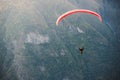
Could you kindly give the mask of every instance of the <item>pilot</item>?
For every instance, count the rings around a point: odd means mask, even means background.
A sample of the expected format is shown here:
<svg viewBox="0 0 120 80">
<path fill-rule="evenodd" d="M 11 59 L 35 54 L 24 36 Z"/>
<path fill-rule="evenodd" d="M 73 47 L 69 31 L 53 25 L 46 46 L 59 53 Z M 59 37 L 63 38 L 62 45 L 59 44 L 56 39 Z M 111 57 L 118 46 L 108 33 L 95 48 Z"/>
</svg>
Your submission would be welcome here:
<svg viewBox="0 0 120 80">
<path fill-rule="evenodd" d="M 84 47 L 80 48 L 79 49 L 80 53 L 83 54 Z"/>
</svg>

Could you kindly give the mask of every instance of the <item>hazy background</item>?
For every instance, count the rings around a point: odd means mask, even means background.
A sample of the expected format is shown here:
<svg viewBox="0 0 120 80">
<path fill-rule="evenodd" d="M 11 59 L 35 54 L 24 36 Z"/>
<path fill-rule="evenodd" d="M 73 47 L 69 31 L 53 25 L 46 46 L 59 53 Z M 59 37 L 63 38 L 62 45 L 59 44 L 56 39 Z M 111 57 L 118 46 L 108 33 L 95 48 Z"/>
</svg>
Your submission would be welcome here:
<svg viewBox="0 0 120 80">
<path fill-rule="evenodd" d="M 120 62 L 119 64 L 120 58 L 120 29 L 120 2 L 116 0 L 59 0 L 0 0 L 0 80 L 118 80 L 120 79 L 119 75 L 120 71 Z M 95 11 L 101 15 L 103 19 L 102 23 L 95 17 L 91 15 L 83 14 L 76 14 L 66 18 L 58 24 L 60 25 L 58 26 L 55 25 L 56 20 L 59 16 L 65 12 L 76 8 L 81 9 L 81 8 L 85 9 L 89 9 Z M 81 55 L 78 48 L 84 46 L 85 50 L 84 49 L 84 54 Z"/>
</svg>

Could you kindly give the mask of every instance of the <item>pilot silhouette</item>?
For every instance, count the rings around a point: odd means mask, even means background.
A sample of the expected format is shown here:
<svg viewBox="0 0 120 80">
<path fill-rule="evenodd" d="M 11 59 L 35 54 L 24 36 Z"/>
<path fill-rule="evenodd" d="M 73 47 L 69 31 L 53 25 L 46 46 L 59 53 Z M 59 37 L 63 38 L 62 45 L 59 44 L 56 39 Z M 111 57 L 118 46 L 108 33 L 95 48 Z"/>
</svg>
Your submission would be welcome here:
<svg viewBox="0 0 120 80">
<path fill-rule="evenodd" d="M 80 53 L 83 54 L 84 47 L 80 48 L 79 49 Z"/>
</svg>

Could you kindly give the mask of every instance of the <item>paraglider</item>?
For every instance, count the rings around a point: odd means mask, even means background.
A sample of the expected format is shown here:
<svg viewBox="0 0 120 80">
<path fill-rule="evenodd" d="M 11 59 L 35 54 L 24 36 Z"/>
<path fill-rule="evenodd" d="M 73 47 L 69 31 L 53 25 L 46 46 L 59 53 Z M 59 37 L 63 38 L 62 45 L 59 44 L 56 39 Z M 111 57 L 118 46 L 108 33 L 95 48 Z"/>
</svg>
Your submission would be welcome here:
<svg viewBox="0 0 120 80">
<path fill-rule="evenodd" d="M 56 22 L 57 27 L 59 23 L 63 18 L 64 18 L 72 14 L 79 13 L 84 13 L 93 15 L 97 17 L 100 21 L 101 23 L 102 21 L 102 20 L 101 16 L 97 13 L 93 11 L 84 9 L 74 9 L 76 10 L 72 10 L 65 13 L 58 17 L 58 18 Z"/>
<path fill-rule="evenodd" d="M 58 27 L 59 22 L 63 20 L 61 19 L 63 19 L 68 16 L 72 14 L 79 13 L 84 13 L 92 15 L 98 18 L 99 21 L 102 22 L 102 17 L 96 12 L 90 10 L 82 9 L 76 9 L 69 11 L 65 13 L 58 17 L 57 21 L 56 19 L 56 24 Z M 84 47 L 80 48 L 79 49 L 81 55 L 82 53 L 83 55 Z"/>
</svg>

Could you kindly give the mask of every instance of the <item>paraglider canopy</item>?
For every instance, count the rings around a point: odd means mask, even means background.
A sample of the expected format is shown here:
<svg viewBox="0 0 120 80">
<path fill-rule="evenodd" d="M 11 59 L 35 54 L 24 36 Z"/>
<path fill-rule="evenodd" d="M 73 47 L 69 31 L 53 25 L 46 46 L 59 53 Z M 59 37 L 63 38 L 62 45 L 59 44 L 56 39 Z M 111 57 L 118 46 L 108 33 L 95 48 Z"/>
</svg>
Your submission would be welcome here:
<svg viewBox="0 0 120 80">
<path fill-rule="evenodd" d="M 64 17 L 68 16 L 72 14 L 79 13 L 84 13 L 93 15 L 97 17 L 100 21 L 101 23 L 102 21 L 102 20 L 101 16 L 97 13 L 93 11 L 84 9 L 74 9 L 76 10 L 72 10 L 65 13 L 58 17 L 57 21 L 56 22 L 57 27 L 59 23 L 63 18 L 66 18 Z"/>
</svg>

